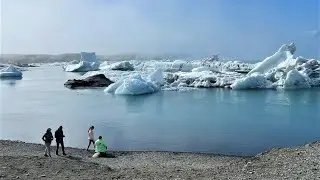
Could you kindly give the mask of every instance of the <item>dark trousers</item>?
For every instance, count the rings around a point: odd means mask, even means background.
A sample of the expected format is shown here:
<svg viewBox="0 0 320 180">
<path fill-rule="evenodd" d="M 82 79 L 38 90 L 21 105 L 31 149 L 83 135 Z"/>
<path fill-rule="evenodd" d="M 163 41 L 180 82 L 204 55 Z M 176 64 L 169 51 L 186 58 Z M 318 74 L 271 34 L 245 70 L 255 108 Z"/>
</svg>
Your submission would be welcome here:
<svg viewBox="0 0 320 180">
<path fill-rule="evenodd" d="M 57 145 L 56 148 L 57 146 L 56 153 L 57 155 L 58 153 L 60 143 L 61 145 L 63 154 L 65 154 L 64 147 L 64 142 L 62 141 L 56 141 Z"/>
</svg>

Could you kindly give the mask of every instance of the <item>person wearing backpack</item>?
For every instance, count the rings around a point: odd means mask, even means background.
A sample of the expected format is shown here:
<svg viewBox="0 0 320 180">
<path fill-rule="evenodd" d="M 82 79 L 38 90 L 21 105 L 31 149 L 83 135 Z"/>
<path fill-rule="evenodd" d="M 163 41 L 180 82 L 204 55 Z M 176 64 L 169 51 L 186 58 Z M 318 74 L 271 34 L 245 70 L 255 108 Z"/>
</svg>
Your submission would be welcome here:
<svg viewBox="0 0 320 180">
<path fill-rule="evenodd" d="M 42 139 L 45 143 L 45 156 L 48 157 L 48 156 L 51 157 L 50 149 L 51 143 L 53 139 L 53 134 L 52 136 L 51 128 L 48 128 L 46 132 L 43 136 Z"/>
</svg>

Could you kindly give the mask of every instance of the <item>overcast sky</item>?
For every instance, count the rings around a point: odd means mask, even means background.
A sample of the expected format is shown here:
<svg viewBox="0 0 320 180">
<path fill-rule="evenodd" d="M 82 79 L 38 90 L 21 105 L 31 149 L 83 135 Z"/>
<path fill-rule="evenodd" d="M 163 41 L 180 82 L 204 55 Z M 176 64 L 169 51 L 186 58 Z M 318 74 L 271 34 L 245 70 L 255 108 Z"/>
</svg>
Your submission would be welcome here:
<svg viewBox="0 0 320 180">
<path fill-rule="evenodd" d="M 319 30 L 320 18 L 320 0 L 293 1 L 289 0 L 156 0 L 1 0 L 1 51 L 6 54 L 13 53 L 31 54 L 36 53 L 47 53 L 51 54 L 86 51 L 94 51 L 99 54 L 138 53 L 151 53 L 155 54 L 170 53 L 185 53 L 195 55 L 209 55 L 217 53 L 227 57 L 237 57 L 243 59 L 260 59 L 270 55 L 284 43 L 296 42 L 298 55 L 309 57 L 316 57 L 319 53 L 319 39 L 306 31 Z"/>
</svg>

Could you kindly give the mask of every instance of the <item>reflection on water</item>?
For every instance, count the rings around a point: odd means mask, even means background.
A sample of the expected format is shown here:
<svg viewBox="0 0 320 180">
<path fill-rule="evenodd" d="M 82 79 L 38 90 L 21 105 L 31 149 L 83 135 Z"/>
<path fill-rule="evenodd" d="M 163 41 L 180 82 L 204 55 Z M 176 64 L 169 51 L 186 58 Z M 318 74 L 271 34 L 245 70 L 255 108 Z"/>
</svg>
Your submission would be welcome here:
<svg viewBox="0 0 320 180">
<path fill-rule="evenodd" d="M 87 128 L 92 125 L 96 126 L 95 135 L 102 135 L 111 149 L 132 150 L 144 150 L 148 149 L 159 150 L 210 152 L 215 153 L 246 155 L 253 154 L 274 147 L 291 146 L 319 139 L 320 135 L 320 106 L 320 89 L 288 91 L 262 90 L 252 91 L 235 91 L 227 89 L 203 89 L 186 92 L 161 92 L 140 96 L 118 96 L 104 93 L 103 89 L 71 91 L 63 86 L 66 79 L 78 78 L 80 74 L 63 72 L 60 67 L 43 67 L 24 72 L 23 80 L 15 81 L 16 86 L 1 86 L 0 127 L 0 139 L 16 139 L 41 143 L 41 135 L 48 126 L 54 129 L 63 124 L 66 135 L 66 142 L 67 146 L 83 147 L 87 146 Z M 0 83 L 5 84 L 6 80 Z"/>
<path fill-rule="evenodd" d="M 1 77 L 0 80 L 0 85 L 4 85 L 15 86 L 17 82 L 18 81 L 22 79 L 22 77 Z"/>
</svg>

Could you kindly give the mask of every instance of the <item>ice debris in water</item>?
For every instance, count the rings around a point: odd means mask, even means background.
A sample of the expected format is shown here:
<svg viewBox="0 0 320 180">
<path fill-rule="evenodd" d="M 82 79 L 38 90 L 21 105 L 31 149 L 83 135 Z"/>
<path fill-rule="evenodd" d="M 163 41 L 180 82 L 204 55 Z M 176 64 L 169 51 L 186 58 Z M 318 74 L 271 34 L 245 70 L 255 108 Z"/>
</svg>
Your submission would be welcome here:
<svg viewBox="0 0 320 180">
<path fill-rule="evenodd" d="M 125 78 L 119 80 L 105 89 L 105 92 L 110 93 L 114 93 L 118 95 L 136 95 L 147 94 L 156 92 L 160 90 L 160 86 L 163 82 L 162 71 L 161 69 L 158 69 L 148 77 L 146 78 L 142 78 L 140 74 L 135 74 Z"/>
<path fill-rule="evenodd" d="M 267 78 L 263 75 L 256 73 L 255 73 L 245 77 L 247 78 L 242 78 L 235 81 L 231 86 L 232 89 L 261 89 L 270 88 L 272 84 L 272 82 L 267 80 Z"/>
<path fill-rule="evenodd" d="M 265 73 L 276 66 L 280 63 L 292 56 L 296 49 L 295 45 L 293 43 L 289 45 L 282 45 L 280 49 L 274 54 L 272 56 L 268 57 L 257 66 L 248 73 L 248 75 L 252 74 L 253 73 Z"/>
<path fill-rule="evenodd" d="M 21 70 L 11 65 L 8 66 L 0 70 L 0 78 L 17 78 L 22 77 L 22 73 Z"/>
<path fill-rule="evenodd" d="M 249 89 L 254 88 L 258 89 L 263 88 L 276 88 L 291 89 L 308 88 L 313 87 L 320 86 L 320 76 L 319 61 L 312 59 L 307 59 L 300 57 L 294 58 L 293 55 L 296 50 L 296 46 L 292 43 L 289 45 L 284 45 L 273 55 L 267 58 L 250 71 L 247 76 L 236 80 L 231 86 L 232 89 Z M 272 84 L 270 87 L 270 82 Z"/>
<path fill-rule="evenodd" d="M 99 70 L 99 68 L 100 64 L 96 57 L 96 54 L 93 52 L 90 53 L 86 52 L 81 52 L 81 58 L 79 64 L 76 60 L 69 63 L 64 66 L 63 67 L 64 70 L 68 72 L 83 72 L 94 71 Z"/>
<path fill-rule="evenodd" d="M 106 69 L 123 71 L 134 71 L 134 67 L 130 62 L 126 61 L 121 61 L 123 62 L 116 62 L 112 64 L 107 63 L 109 62 L 104 62 L 100 67 L 100 69 Z"/>
<path fill-rule="evenodd" d="M 302 88 L 306 88 L 320 86 L 320 61 L 313 59 L 307 59 L 300 56 L 294 57 L 296 47 L 294 43 L 282 45 L 272 56 L 266 58 L 262 61 L 257 63 L 247 63 L 236 61 L 210 61 L 201 59 L 189 61 L 179 60 L 172 61 L 168 60 L 156 61 L 157 60 L 143 61 L 136 60 L 117 62 L 118 63 L 106 62 L 101 65 L 99 72 L 88 72 L 85 76 L 97 73 L 104 73 L 106 77 L 116 82 L 108 87 L 105 91 L 114 93 L 121 85 L 121 88 L 116 92 L 124 94 L 137 94 L 149 92 L 151 93 L 160 89 L 165 90 L 174 90 L 200 88 L 229 87 L 235 90 L 242 89 L 263 89 L 270 88 L 274 89 L 279 88 L 289 89 Z M 114 70 L 111 67 L 132 67 L 133 71 L 124 71 Z M 159 73 L 161 68 L 161 76 L 155 75 L 158 70 Z M 137 87 L 145 87 L 140 89 Z"/>
</svg>

